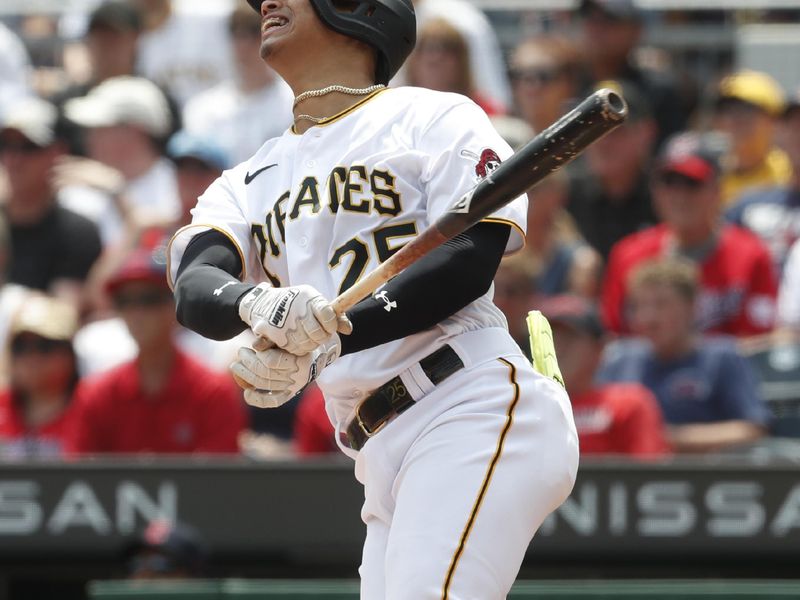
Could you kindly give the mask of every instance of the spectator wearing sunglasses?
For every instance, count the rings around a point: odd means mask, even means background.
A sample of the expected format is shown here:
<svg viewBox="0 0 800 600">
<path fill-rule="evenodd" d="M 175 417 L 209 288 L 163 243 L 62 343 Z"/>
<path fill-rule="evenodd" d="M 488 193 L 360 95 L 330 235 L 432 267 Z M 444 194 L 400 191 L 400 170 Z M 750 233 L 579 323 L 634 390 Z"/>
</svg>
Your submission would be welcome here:
<svg viewBox="0 0 800 600">
<path fill-rule="evenodd" d="M 53 458 L 62 456 L 66 439 L 75 413 L 72 399 L 74 390 L 79 378 L 71 340 L 78 326 L 78 314 L 72 304 L 53 298 L 36 294 L 27 298 L 11 323 L 8 345 L 9 380 L 8 387 L 0 393 L 0 455 L 4 458 Z"/>
<path fill-rule="evenodd" d="M 503 110 L 502 106 L 484 97 L 477 91 L 470 68 L 469 47 L 466 40 L 456 27 L 444 18 L 434 18 L 425 22 L 419 31 L 416 46 L 406 65 L 407 83 L 412 86 L 421 87 L 440 91 L 457 93 L 470 98 L 490 116 L 501 114 Z"/>
<path fill-rule="evenodd" d="M 87 378 L 76 394 L 77 424 L 70 439 L 70 449 L 77 454 L 98 453 L 237 453 L 238 437 L 245 425 L 245 411 L 239 392 L 229 375 L 211 371 L 177 348 L 174 337 L 176 327 L 174 302 L 165 277 L 166 261 L 164 245 L 139 248 L 129 255 L 107 282 L 107 289 L 138 350 L 137 358 L 99 375 Z"/>
<path fill-rule="evenodd" d="M 572 108 L 579 93 L 579 75 L 581 71 L 581 56 L 579 50 L 569 39 L 555 35 L 543 35 L 523 41 L 514 51 L 510 60 L 509 74 L 516 106 L 520 116 L 538 133 L 553 123 Z"/>
<path fill-rule="evenodd" d="M 696 264 L 701 272 L 696 310 L 696 325 L 701 332 L 746 336 L 765 333 L 771 330 L 774 324 L 777 281 L 769 251 L 757 236 L 746 230 L 724 222 L 720 214 L 722 202 L 720 181 L 722 160 L 727 151 L 726 138 L 714 133 L 682 133 L 668 140 L 655 168 L 652 186 L 654 205 L 663 223 L 621 239 L 612 249 L 602 292 L 602 310 L 607 326 L 616 333 L 628 333 L 630 329 L 629 309 L 626 305 L 630 275 L 641 262 L 661 257 L 682 257 Z"/>
<path fill-rule="evenodd" d="M 237 6 L 229 17 L 228 26 L 233 51 L 234 67 L 233 75 L 206 91 L 199 93 L 188 101 L 183 112 L 184 128 L 192 134 L 214 139 L 231 158 L 235 165 L 250 158 L 267 139 L 280 136 L 292 123 L 292 104 L 294 96 L 287 84 L 262 61 L 260 55 L 261 33 L 261 17 L 244 2 Z"/>
<path fill-rule="evenodd" d="M 55 164 L 65 153 L 65 146 L 58 136 L 59 118 L 56 107 L 42 100 L 31 98 L 14 105 L 6 114 L 0 129 L 0 162 L 7 173 L 9 195 L 3 207 L 10 232 L 10 259 L 6 281 L 76 301 L 80 298 L 82 284 L 101 252 L 101 242 L 97 227 L 89 220 L 62 206 L 58 201 L 59 192 L 51 178 Z"/>
</svg>

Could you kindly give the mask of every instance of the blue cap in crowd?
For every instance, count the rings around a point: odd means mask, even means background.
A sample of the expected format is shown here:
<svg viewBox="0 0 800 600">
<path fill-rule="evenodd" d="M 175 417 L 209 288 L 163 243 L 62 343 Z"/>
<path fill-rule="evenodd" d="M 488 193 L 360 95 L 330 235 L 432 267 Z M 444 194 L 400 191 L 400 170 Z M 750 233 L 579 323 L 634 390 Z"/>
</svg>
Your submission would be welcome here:
<svg viewBox="0 0 800 600">
<path fill-rule="evenodd" d="M 174 161 L 187 158 L 196 159 L 211 167 L 221 170 L 225 170 L 231 166 L 231 161 L 225 150 L 212 139 L 182 130 L 172 136 L 167 145 L 167 155 Z"/>
</svg>

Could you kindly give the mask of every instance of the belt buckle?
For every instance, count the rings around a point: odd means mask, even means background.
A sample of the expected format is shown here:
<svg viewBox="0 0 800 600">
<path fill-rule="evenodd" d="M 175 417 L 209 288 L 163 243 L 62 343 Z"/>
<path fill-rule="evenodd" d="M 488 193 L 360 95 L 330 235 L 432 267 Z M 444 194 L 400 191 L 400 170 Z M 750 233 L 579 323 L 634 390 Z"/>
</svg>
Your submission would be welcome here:
<svg viewBox="0 0 800 600">
<path fill-rule="evenodd" d="M 384 415 L 378 422 L 375 428 L 371 430 L 362 418 L 360 411 L 365 399 L 360 402 L 356 408 L 355 413 L 356 421 L 361 429 L 368 438 L 372 437 L 382 430 L 387 424 L 391 418 L 391 414 Z"/>
</svg>

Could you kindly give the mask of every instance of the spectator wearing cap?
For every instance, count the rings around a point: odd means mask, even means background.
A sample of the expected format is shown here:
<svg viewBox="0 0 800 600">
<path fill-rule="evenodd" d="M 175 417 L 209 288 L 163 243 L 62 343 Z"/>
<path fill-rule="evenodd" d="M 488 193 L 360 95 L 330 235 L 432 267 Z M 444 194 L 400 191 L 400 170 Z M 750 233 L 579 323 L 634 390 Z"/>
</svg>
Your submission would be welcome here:
<svg viewBox="0 0 800 600">
<path fill-rule="evenodd" d="M 128 566 L 128 578 L 139 580 L 162 579 L 184 579 L 202 577 L 205 573 L 209 557 L 209 548 L 201 535 L 195 528 L 183 523 L 174 523 L 161 519 L 150 522 L 145 530 L 132 541 L 125 550 Z"/>
<path fill-rule="evenodd" d="M 240 3 L 231 14 L 228 25 L 233 51 L 235 70 L 232 77 L 228 78 L 206 91 L 197 94 L 186 103 L 183 113 L 184 127 L 191 133 L 205 137 L 214 138 L 235 163 L 240 163 L 250 158 L 266 140 L 282 135 L 293 121 L 292 106 L 294 96 L 289 86 L 260 59 L 261 29 L 261 18 L 247 3 Z"/>
<path fill-rule="evenodd" d="M 416 45 L 406 64 L 406 75 L 408 85 L 446 92 L 456 93 L 470 98 L 491 117 L 505 112 L 502 107 L 481 96 L 475 87 L 470 69 L 469 48 L 465 39 L 456 27 L 444 18 L 434 18 L 426 21 L 418 33 Z"/>
<path fill-rule="evenodd" d="M 572 172 L 567 207 L 585 240 L 606 260 L 613 244 L 625 236 L 655 223 L 656 218 L 651 201 L 647 172 L 650 165 L 656 129 L 650 106 L 645 97 L 633 86 L 623 81 L 605 81 L 598 87 L 608 87 L 621 92 L 628 102 L 629 115 L 625 123 L 587 148 L 585 169 L 577 169 Z"/>
<path fill-rule="evenodd" d="M 695 324 L 695 304 L 700 299 L 697 269 L 690 261 L 672 258 L 643 262 L 632 274 L 629 292 L 633 331 L 642 338 L 617 341 L 610 347 L 598 377 L 603 382 L 638 382 L 653 391 L 660 405 L 669 428 L 670 443 L 676 452 L 703 452 L 716 451 L 757 440 L 764 435 L 771 415 L 760 397 L 756 378 L 748 361 L 738 354 L 734 339 L 721 336 L 701 336 Z"/>
<path fill-rule="evenodd" d="M 138 349 L 136 358 L 97 376 L 87 377 L 76 394 L 77 424 L 70 439 L 70 449 L 77 454 L 108 453 L 237 453 L 238 435 L 245 427 L 245 411 L 239 392 L 229 375 L 211 371 L 177 348 L 174 337 L 176 327 L 174 302 L 166 281 L 166 262 L 164 245 L 153 248 L 140 247 L 126 259 L 108 281 L 107 287 L 115 305 Z"/>
<path fill-rule="evenodd" d="M 605 334 L 596 307 L 587 299 L 571 295 L 559 295 L 549 299 L 539 306 L 550 323 L 559 364 L 571 401 L 582 455 L 599 455 L 618 454 L 641 458 L 664 455 L 669 452 L 663 420 L 657 401 L 648 389 L 637 383 L 619 383 L 595 384 L 594 379 L 605 345 Z"/>
<path fill-rule="evenodd" d="M 89 157 L 119 171 L 126 182 L 122 194 L 133 220 L 138 223 L 173 223 L 179 217 L 180 209 L 174 167 L 162 154 L 162 143 L 171 132 L 172 120 L 167 100 L 155 84 L 143 78 L 123 76 L 109 79 L 92 89 L 86 96 L 69 100 L 65 105 L 65 113 L 68 119 L 86 130 L 86 149 Z"/>
<path fill-rule="evenodd" d="M 143 31 L 140 37 L 137 55 L 137 72 L 167 91 L 183 108 L 192 97 L 230 78 L 233 72 L 233 62 L 227 23 L 227 13 L 208 9 L 208 5 L 221 3 L 203 2 L 203 10 L 198 10 L 197 3 L 190 3 L 186 9 L 171 0 L 130 0 L 142 15 Z"/>
<path fill-rule="evenodd" d="M 469 48 L 471 77 L 478 94 L 488 102 L 505 110 L 511 106 L 512 100 L 504 57 L 496 31 L 484 13 L 466 0 L 412 0 L 416 11 L 418 30 L 422 30 L 428 20 L 437 19 L 445 19 L 461 33 Z"/>
<path fill-rule="evenodd" d="M 86 81 L 75 84 L 56 96 L 53 101 L 60 104 L 71 98 L 84 96 L 96 86 L 106 80 L 117 76 L 134 75 L 137 42 L 142 29 L 141 18 L 135 8 L 129 3 L 123 0 L 106 0 L 100 4 L 90 13 L 85 36 L 83 41 L 87 52 L 89 73 Z"/>
<path fill-rule="evenodd" d="M 755 233 L 769 248 L 778 272 L 782 274 L 792 244 L 800 238 L 800 89 L 790 101 L 779 122 L 777 133 L 779 144 L 791 163 L 792 177 L 788 183 L 770 185 L 747 192 L 726 211 L 726 219 Z"/>
<path fill-rule="evenodd" d="M 14 105 L 7 111 L 0 128 L 0 162 L 7 172 L 10 193 L 3 208 L 10 232 L 10 247 L 11 257 L 6 281 L 64 297 L 77 301 L 81 293 L 81 285 L 102 250 L 97 228 L 91 221 L 61 206 L 58 201 L 58 192 L 51 178 L 54 166 L 65 151 L 65 146 L 56 133 L 59 122 L 58 112 L 54 106 L 42 100 L 31 98 Z"/>
<path fill-rule="evenodd" d="M 732 167 L 722 179 L 722 197 L 726 205 L 736 202 L 748 189 L 766 186 L 787 184 L 792 176 L 791 162 L 786 153 L 775 145 L 776 126 L 786 107 L 785 95 L 779 84 L 769 75 L 758 71 L 744 70 L 723 78 L 718 87 L 715 111 L 715 125 L 718 130 L 730 136 Z"/>
<path fill-rule="evenodd" d="M 684 128 L 688 120 L 690 103 L 673 73 L 665 66 L 658 69 L 641 67 L 634 61 L 634 52 L 639 44 L 643 29 L 643 16 L 634 0 L 581 0 L 579 7 L 579 24 L 585 59 L 587 63 L 590 82 L 586 89 L 593 89 L 599 82 L 607 80 L 625 80 L 638 89 L 652 109 L 657 125 L 657 146 L 670 135 Z"/>
<path fill-rule="evenodd" d="M 138 42 L 143 29 L 142 19 L 138 10 L 128 0 L 103 0 L 89 15 L 85 34 L 82 40 L 88 61 L 86 77 L 51 98 L 54 103 L 61 106 L 69 99 L 87 95 L 93 88 L 105 81 L 116 77 L 137 75 L 136 66 Z M 174 100 L 165 91 L 175 126 L 180 122 L 180 112 Z M 74 150 L 80 153 L 84 151 L 78 136 L 72 141 Z"/>
<path fill-rule="evenodd" d="M 668 140 L 656 164 L 652 185 L 654 205 L 663 223 L 624 238 L 614 246 L 608 262 L 602 293 L 602 312 L 606 324 L 614 333 L 629 333 L 630 317 L 626 303 L 630 275 L 640 263 L 661 257 L 683 257 L 695 263 L 700 270 L 700 286 L 696 317 L 699 331 L 740 336 L 756 335 L 770 331 L 774 325 L 777 282 L 769 251 L 755 235 L 745 229 L 723 222 L 720 214 L 721 202 L 720 180 L 721 158 L 726 152 L 725 138 L 717 134 L 682 133 Z"/>
<path fill-rule="evenodd" d="M 141 252 L 146 249 L 162 251 L 174 228 L 147 227 L 136 230 L 116 248 L 105 253 L 102 260 L 93 271 L 92 277 L 87 285 L 92 298 L 92 319 L 80 329 L 75 338 L 75 345 L 81 371 L 86 376 L 105 372 L 135 359 L 138 351 L 137 344 L 120 313 L 115 307 L 109 291 L 108 281 L 133 252 Z M 211 370 L 227 374 L 229 365 L 234 360 L 239 348 L 252 344 L 252 334 L 246 331 L 230 340 L 220 341 L 208 339 L 178 324 L 173 330 L 174 342 L 181 351 Z M 199 173 L 186 178 L 191 179 L 207 176 Z M 183 149 L 175 155 L 181 155 L 186 147 L 181 145 Z M 177 143 L 174 149 L 179 150 Z"/>
<path fill-rule="evenodd" d="M 532 128 L 536 132 L 541 132 L 573 107 L 580 92 L 581 73 L 583 66 L 580 51 L 568 38 L 559 35 L 545 34 L 522 41 L 513 51 L 510 58 L 509 75 L 516 107 L 519 114 Z"/>
<path fill-rule="evenodd" d="M 171 137 L 167 145 L 167 155 L 175 165 L 177 177 L 178 193 L 181 205 L 181 217 L 178 222 L 179 226 L 188 225 L 191 221 L 191 215 L 189 211 L 196 205 L 198 199 L 206 190 L 222 173 L 226 169 L 232 166 L 228 154 L 217 142 L 214 138 L 198 135 L 184 130 Z"/>
<path fill-rule="evenodd" d="M 36 294 L 26 298 L 11 322 L 8 341 L 9 380 L 7 388 L 0 392 L 0 458 L 53 458 L 62 456 L 69 429 L 74 421 L 73 393 L 79 378 L 72 340 L 78 325 L 78 313 L 72 305 L 62 300 Z"/>
</svg>

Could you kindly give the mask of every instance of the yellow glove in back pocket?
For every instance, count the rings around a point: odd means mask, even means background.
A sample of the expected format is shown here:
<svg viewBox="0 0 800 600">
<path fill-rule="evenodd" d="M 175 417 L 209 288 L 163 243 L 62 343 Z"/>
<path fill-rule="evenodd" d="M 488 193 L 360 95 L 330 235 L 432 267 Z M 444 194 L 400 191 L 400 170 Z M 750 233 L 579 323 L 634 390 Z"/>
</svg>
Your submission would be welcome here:
<svg viewBox="0 0 800 600">
<path fill-rule="evenodd" d="M 548 321 L 540 311 L 534 310 L 529 312 L 526 320 L 529 332 L 529 339 L 533 366 L 536 371 L 545 376 L 553 379 L 564 387 L 564 381 L 558 363 L 554 346 L 552 330 Z"/>
</svg>

